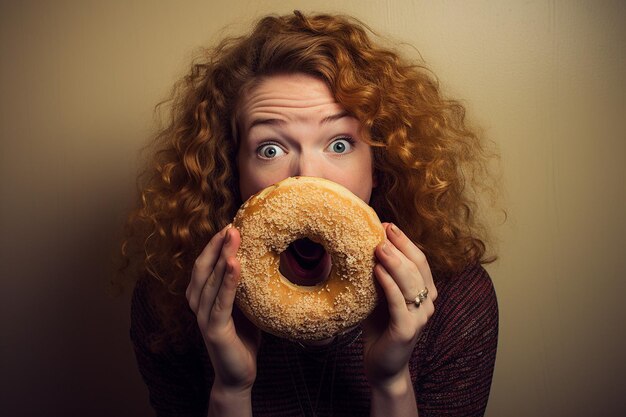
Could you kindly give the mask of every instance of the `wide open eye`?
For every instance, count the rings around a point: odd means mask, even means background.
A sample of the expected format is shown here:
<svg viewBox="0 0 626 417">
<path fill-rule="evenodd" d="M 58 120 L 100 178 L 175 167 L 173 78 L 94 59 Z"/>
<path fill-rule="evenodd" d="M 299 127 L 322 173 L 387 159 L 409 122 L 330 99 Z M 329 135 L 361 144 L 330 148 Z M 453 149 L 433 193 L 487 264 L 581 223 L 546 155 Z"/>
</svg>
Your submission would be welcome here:
<svg viewBox="0 0 626 417">
<path fill-rule="evenodd" d="M 262 145 L 257 148 L 257 154 L 260 158 L 265 159 L 272 159 L 282 155 L 286 152 L 278 145 L 273 143 L 268 143 L 263 145 Z"/>
<path fill-rule="evenodd" d="M 332 141 L 328 148 L 329 151 L 338 154 L 342 154 L 350 152 L 352 149 L 354 141 L 351 137 L 340 137 Z"/>
</svg>

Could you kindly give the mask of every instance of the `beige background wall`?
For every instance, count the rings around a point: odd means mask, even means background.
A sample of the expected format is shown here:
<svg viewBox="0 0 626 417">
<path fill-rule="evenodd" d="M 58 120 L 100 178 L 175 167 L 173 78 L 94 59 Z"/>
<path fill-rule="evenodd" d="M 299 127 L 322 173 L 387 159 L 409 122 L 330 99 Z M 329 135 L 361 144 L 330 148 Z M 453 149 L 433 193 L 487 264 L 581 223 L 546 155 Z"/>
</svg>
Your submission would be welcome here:
<svg viewBox="0 0 626 417">
<path fill-rule="evenodd" d="M 497 289 L 501 311 L 501 338 L 488 416 L 617 416 L 625 412 L 626 338 L 624 334 L 626 271 L 624 251 L 626 196 L 624 185 L 626 142 L 623 124 L 626 114 L 626 3 L 619 1 L 496 1 L 260 1 L 248 0 L 175 2 L 129 1 L 34 1 L 2 2 L 0 9 L 1 84 L 0 127 L 0 261 L 1 295 L 0 410 L 11 416 L 102 416 L 149 415 L 146 392 L 137 373 L 128 339 L 128 296 L 111 300 L 104 292 L 115 233 L 131 200 L 138 151 L 153 128 L 152 109 L 186 68 L 196 48 L 219 37 L 223 26 L 233 23 L 230 33 L 245 29 L 252 18 L 271 11 L 288 12 L 294 9 L 347 12 L 361 18 L 386 36 L 414 44 L 450 94 L 465 100 L 470 116 L 501 149 L 509 220 L 496 230 L 500 240 L 500 261 L 489 268 Z"/>
</svg>

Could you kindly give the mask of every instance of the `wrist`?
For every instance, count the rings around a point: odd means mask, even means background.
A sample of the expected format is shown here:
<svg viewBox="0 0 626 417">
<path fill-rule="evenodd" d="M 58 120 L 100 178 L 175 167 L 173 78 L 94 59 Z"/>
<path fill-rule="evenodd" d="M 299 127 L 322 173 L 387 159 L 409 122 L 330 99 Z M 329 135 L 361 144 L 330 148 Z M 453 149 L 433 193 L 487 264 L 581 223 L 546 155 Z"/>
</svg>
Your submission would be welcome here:
<svg viewBox="0 0 626 417">
<path fill-rule="evenodd" d="M 209 416 L 252 416 L 251 397 L 252 387 L 236 387 L 226 386 L 215 381 L 211 389 L 209 405 Z"/>
<path fill-rule="evenodd" d="M 220 381 L 219 378 L 216 378 L 212 386 L 211 391 L 211 395 L 215 394 L 222 395 L 228 397 L 233 397 L 243 399 L 247 397 L 251 396 L 252 384 L 240 385 L 242 386 L 226 384 Z"/>
<path fill-rule="evenodd" d="M 413 390 L 409 371 L 407 365 L 400 373 L 372 383 L 370 383 L 373 395 L 377 395 L 388 398 L 394 398 L 406 395 L 408 392 Z"/>
<path fill-rule="evenodd" d="M 398 374 L 378 382 L 371 386 L 371 404 L 370 417 L 386 416 L 384 417 L 393 416 L 414 417 L 418 416 L 414 391 L 408 366 Z"/>
</svg>

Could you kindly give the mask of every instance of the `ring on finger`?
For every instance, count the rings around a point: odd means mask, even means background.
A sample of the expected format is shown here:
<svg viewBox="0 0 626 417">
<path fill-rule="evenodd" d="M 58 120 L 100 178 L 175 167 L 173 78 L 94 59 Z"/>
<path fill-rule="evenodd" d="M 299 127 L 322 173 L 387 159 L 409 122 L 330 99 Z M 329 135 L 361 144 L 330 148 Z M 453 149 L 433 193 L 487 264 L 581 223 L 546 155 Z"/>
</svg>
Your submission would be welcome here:
<svg viewBox="0 0 626 417">
<path fill-rule="evenodd" d="M 426 287 L 421 291 L 419 292 L 415 298 L 411 299 L 405 299 L 406 304 L 408 305 L 413 304 L 417 307 L 419 308 L 422 303 L 427 299 L 428 295 L 428 290 Z"/>
</svg>

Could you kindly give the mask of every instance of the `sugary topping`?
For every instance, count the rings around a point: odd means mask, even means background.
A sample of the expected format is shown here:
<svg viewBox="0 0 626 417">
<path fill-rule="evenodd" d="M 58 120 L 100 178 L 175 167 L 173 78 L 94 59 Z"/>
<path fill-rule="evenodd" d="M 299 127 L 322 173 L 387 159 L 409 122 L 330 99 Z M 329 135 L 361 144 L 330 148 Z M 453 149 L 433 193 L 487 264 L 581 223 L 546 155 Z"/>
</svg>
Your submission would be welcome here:
<svg viewBox="0 0 626 417">
<path fill-rule="evenodd" d="M 308 177 L 297 177 L 287 179 L 255 195 L 242 206 L 233 223 L 240 231 L 242 239 L 238 254 L 241 265 L 241 279 L 236 301 L 249 318 L 263 329 L 279 336 L 297 340 L 316 340 L 329 337 L 355 325 L 367 317 L 376 304 L 377 294 L 373 276 L 374 249 L 384 238 L 384 231 L 374 211 L 361 200 L 346 189 L 330 181 Z M 330 278 L 316 286 L 308 287 L 294 285 L 279 274 L 279 256 L 293 241 L 305 237 L 322 244 L 333 260 Z"/>
</svg>

